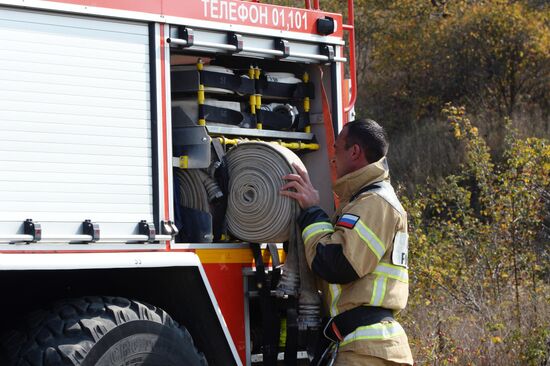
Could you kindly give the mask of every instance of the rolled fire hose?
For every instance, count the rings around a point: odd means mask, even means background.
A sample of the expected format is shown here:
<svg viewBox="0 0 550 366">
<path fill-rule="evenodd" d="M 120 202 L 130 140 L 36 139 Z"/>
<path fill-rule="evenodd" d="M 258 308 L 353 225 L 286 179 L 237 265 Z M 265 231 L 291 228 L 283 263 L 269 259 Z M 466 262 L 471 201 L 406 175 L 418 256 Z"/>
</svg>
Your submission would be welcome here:
<svg viewBox="0 0 550 366">
<path fill-rule="evenodd" d="M 228 207 L 226 215 L 228 229 L 233 235 L 241 240 L 258 243 L 272 242 L 277 243 L 289 241 L 289 251 L 276 292 L 279 296 L 299 296 L 298 322 L 300 329 L 310 328 L 315 329 L 320 326 L 320 298 L 315 288 L 313 276 L 307 265 L 303 242 L 296 222 L 299 212 L 299 206 L 295 200 L 279 195 L 280 188 L 286 183 L 281 176 L 296 172 L 292 166 L 293 162 L 305 169 L 303 163 L 292 151 L 279 145 L 263 142 L 244 142 L 231 149 L 226 155 L 229 174 L 229 186 Z"/>
<path fill-rule="evenodd" d="M 183 170 L 176 169 L 175 173 L 179 180 L 180 190 L 180 204 L 181 206 L 209 212 L 209 203 L 215 199 L 219 198 L 224 195 L 217 184 L 207 173 L 202 170 L 197 169 Z"/>
</svg>

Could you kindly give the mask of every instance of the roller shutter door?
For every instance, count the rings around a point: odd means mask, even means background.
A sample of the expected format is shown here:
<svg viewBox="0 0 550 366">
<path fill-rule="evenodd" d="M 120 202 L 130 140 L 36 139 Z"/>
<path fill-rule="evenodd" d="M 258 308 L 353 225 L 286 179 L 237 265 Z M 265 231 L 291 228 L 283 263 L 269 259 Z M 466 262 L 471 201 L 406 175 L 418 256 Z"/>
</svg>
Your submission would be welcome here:
<svg viewBox="0 0 550 366">
<path fill-rule="evenodd" d="M 94 18 L 0 8 L 0 235 L 22 232 L 22 221 L 29 218 L 42 224 L 43 237 L 81 234 L 81 223 L 87 219 L 99 224 L 103 236 L 135 234 L 139 220 L 153 221 L 152 155 L 148 25 Z"/>
</svg>

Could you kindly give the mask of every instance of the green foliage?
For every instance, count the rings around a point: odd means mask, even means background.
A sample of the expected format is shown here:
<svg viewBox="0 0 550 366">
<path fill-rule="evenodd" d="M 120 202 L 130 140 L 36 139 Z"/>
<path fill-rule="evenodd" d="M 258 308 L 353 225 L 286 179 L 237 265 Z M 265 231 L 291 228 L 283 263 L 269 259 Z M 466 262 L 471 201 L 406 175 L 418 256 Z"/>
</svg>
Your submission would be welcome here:
<svg viewBox="0 0 550 366">
<path fill-rule="evenodd" d="M 548 261 L 540 260 L 550 251 L 548 238 L 540 237 L 547 202 L 544 198 L 550 189 L 550 145 L 547 140 L 534 138 L 518 139 L 510 126 L 506 142 L 505 161 L 495 165 L 486 143 L 465 113 L 464 109 L 447 105 L 444 112 L 456 139 L 464 144 L 466 157 L 459 174 L 452 175 L 419 189 L 414 197 L 402 199 L 410 215 L 412 291 L 410 316 L 414 318 L 419 311 L 432 306 L 432 316 L 439 319 L 433 341 L 440 346 L 416 349 L 428 353 L 420 356 L 427 360 L 436 358 L 448 362 L 466 362 L 466 358 L 454 358 L 458 349 L 467 348 L 455 339 L 452 344 L 440 328 L 464 326 L 469 321 L 481 327 L 479 340 L 475 343 L 480 357 L 473 357 L 476 364 L 493 353 L 497 355 L 508 354 L 532 364 L 542 361 L 547 356 L 543 338 L 548 337 L 549 317 L 528 305 L 540 302 L 548 304 L 550 285 L 547 280 L 550 269 Z M 459 321 L 448 319 L 443 326 L 441 318 L 450 305 L 454 314 L 463 313 L 468 315 Z M 427 339 L 420 339 L 416 343 L 425 343 Z M 473 356 L 466 357 L 471 361 Z"/>
<path fill-rule="evenodd" d="M 373 8 L 369 21 L 384 23 L 372 31 L 369 72 L 364 99 L 367 103 L 362 107 L 379 119 L 401 125 L 406 121 L 413 121 L 428 116 L 434 116 L 445 102 L 465 103 L 471 110 L 493 108 L 502 115 L 509 115 L 525 106 L 536 106 L 548 112 L 548 99 L 550 64 L 550 40 L 549 11 L 533 9 L 520 2 L 494 1 L 456 1 L 435 9 L 429 1 L 394 0 L 381 7 L 378 3 L 365 5 Z"/>
<path fill-rule="evenodd" d="M 550 338 L 550 329 L 547 327 L 539 326 L 533 329 L 529 337 L 526 338 L 525 343 L 524 341 L 525 346 L 522 351 L 521 358 L 523 360 L 530 365 L 537 365 L 541 364 L 541 360 L 546 360 L 549 356 L 547 352 L 546 353 L 547 347 L 546 343 Z"/>
</svg>

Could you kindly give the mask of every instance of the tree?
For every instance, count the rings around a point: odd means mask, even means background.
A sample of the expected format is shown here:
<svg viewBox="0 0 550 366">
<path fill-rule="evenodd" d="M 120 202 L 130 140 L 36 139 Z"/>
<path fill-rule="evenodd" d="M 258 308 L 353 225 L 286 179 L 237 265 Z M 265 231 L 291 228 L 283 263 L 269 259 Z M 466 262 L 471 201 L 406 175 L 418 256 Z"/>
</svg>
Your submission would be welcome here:
<svg viewBox="0 0 550 366">
<path fill-rule="evenodd" d="M 511 116 L 521 104 L 533 105 L 542 102 L 541 95 L 545 93 L 550 85 L 550 31 L 547 17 L 544 12 L 531 11 L 519 3 L 506 3 L 494 1 L 482 5 L 478 4 L 463 8 L 463 12 L 442 22 L 440 31 L 436 33 L 428 53 L 421 56 L 433 60 L 433 65 L 422 77 L 431 81 L 433 94 L 437 93 L 446 101 L 467 102 L 471 106 L 497 106 L 501 115 Z M 441 79 L 448 80 L 443 84 Z"/>
</svg>

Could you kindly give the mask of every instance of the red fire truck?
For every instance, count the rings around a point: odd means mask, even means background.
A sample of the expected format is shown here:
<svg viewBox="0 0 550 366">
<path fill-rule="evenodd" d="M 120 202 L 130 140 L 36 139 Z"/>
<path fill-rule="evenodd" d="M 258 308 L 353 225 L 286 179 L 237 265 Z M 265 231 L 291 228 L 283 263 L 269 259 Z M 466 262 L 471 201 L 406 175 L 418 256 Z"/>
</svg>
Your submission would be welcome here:
<svg viewBox="0 0 550 366">
<path fill-rule="evenodd" d="M 352 114 L 356 93 L 353 43 L 353 0 L 348 0 L 346 15 L 321 11 L 318 0 L 305 0 L 304 6 L 292 7 L 238 0 L 0 0 L 0 333 L 0 365 L 229 365 L 274 364 L 279 360 L 291 364 L 308 357 L 313 331 L 296 326 L 296 300 L 272 295 L 288 249 L 285 243 L 243 239 L 225 218 L 231 208 L 227 156 L 240 146 L 250 146 L 248 156 L 255 156 L 256 144 L 284 146 L 301 158 L 320 192 L 323 207 L 333 207 L 331 158 L 335 134 Z M 239 227 L 254 230 L 263 220 L 268 227 L 278 214 L 267 208 Z M 258 197 L 250 190 L 242 194 L 250 202 Z"/>
</svg>

